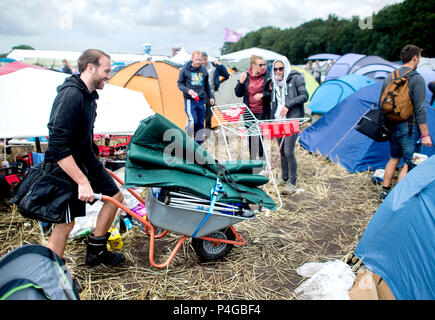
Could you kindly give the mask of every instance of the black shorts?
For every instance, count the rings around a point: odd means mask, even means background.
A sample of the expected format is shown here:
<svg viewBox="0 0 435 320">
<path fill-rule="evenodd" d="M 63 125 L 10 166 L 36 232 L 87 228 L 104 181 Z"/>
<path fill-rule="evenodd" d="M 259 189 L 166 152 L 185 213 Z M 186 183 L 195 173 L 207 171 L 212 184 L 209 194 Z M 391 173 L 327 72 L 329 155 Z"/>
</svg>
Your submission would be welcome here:
<svg viewBox="0 0 435 320">
<path fill-rule="evenodd" d="M 117 194 L 120 190 L 112 177 L 109 173 L 99 161 L 93 170 L 87 174 L 89 181 L 94 193 L 100 193 L 100 194 L 112 197 Z M 68 206 L 66 214 L 66 223 L 70 223 L 77 217 L 81 217 L 86 215 L 86 202 L 82 201 L 78 199 L 78 192 L 71 201 Z"/>
</svg>

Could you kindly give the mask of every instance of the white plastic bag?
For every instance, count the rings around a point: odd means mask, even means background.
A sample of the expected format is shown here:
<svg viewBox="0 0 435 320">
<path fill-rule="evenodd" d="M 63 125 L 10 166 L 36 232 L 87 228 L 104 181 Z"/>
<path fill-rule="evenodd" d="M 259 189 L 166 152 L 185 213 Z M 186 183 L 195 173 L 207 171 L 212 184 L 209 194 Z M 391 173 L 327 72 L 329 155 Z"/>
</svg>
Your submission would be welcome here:
<svg viewBox="0 0 435 320">
<path fill-rule="evenodd" d="M 97 219 L 103 203 L 98 201 L 91 205 L 88 202 L 86 205 L 86 215 L 82 217 L 77 217 L 75 220 L 75 225 L 67 238 L 71 239 L 79 238 L 89 233 L 92 233 L 95 229 Z"/>
<path fill-rule="evenodd" d="M 350 300 L 349 292 L 353 285 L 356 276 L 351 270 L 350 266 L 340 260 L 331 261 L 331 262 L 319 263 L 307 263 L 296 269 L 297 273 L 305 277 L 310 277 L 310 279 L 306 280 L 298 287 L 294 291 L 298 300 Z"/>
</svg>

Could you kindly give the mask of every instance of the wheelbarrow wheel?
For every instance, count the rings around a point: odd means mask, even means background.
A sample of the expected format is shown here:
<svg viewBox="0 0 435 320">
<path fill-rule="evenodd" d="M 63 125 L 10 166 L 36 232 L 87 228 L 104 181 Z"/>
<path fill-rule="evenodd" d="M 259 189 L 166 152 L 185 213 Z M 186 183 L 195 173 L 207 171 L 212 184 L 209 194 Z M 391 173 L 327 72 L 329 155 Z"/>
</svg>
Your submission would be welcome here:
<svg viewBox="0 0 435 320">
<path fill-rule="evenodd" d="M 216 260 L 224 256 L 230 252 L 234 245 L 230 244 L 194 238 L 192 240 L 192 246 L 194 250 L 201 260 L 205 261 Z M 235 236 L 231 229 L 227 228 L 212 233 L 206 236 L 219 239 L 230 240 L 235 240 Z"/>
</svg>

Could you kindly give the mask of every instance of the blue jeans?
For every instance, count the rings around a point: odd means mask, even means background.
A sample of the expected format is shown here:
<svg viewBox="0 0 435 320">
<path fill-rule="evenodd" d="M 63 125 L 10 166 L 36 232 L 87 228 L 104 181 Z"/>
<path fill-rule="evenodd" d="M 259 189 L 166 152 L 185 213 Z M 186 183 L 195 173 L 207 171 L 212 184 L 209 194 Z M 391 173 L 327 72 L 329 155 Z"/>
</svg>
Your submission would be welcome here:
<svg viewBox="0 0 435 320">
<path fill-rule="evenodd" d="M 203 141 L 203 134 L 197 135 L 198 131 L 202 130 L 204 127 L 204 121 L 206 113 L 205 103 L 205 99 L 201 99 L 197 101 L 190 99 L 185 99 L 185 110 L 188 120 L 186 126 L 186 132 L 189 136 L 194 138 L 197 143 L 201 144 Z"/>
<path fill-rule="evenodd" d="M 404 162 L 407 163 L 410 169 L 414 167 L 414 164 L 412 163 L 413 157 L 414 152 L 416 152 L 417 145 L 417 141 L 420 135 L 419 131 L 416 125 L 409 127 L 408 122 L 401 122 L 394 125 L 391 130 L 390 147 L 390 154 L 392 158 L 399 159 L 403 157 Z"/>
</svg>

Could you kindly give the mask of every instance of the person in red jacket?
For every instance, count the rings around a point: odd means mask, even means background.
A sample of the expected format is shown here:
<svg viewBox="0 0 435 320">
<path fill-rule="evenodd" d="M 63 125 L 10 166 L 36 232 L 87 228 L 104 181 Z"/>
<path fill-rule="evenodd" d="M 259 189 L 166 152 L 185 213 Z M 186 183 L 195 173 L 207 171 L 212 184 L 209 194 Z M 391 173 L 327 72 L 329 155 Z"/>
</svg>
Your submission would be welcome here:
<svg viewBox="0 0 435 320">
<path fill-rule="evenodd" d="M 243 102 L 251 111 L 257 120 L 266 120 L 270 118 L 270 92 L 268 96 L 265 89 L 266 80 L 265 80 L 268 76 L 264 59 L 260 56 L 252 55 L 250 58 L 250 66 L 247 72 L 242 73 L 238 82 L 235 88 L 235 95 L 238 97 L 243 97 Z M 250 158 L 255 160 L 257 152 L 259 157 L 263 160 L 264 152 L 258 136 L 254 136 L 248 138 L 249 146 Z"/>
</svg>

